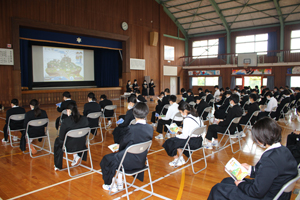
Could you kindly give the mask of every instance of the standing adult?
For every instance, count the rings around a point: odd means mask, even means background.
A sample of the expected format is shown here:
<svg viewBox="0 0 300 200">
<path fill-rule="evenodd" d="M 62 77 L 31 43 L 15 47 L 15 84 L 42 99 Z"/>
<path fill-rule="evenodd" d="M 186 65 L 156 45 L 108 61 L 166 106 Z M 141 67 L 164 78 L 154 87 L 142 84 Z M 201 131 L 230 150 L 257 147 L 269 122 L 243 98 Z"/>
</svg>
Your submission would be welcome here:
<svg viewBox="0 0 300 200">
<path fill-rule="evenodd" d="M 155 95 L 154 90 L 155 85 L 153 81 L 153 80 L 152 78 L 149 84 L 149 91 L 150 101 L 153 101 L 153 96 Z"/>
<path fill-rule="evenodd" d="M 146 80 L 145 79 L 142 85 L 142 95 L 145 97 L 149 96 L 148 95 L 148 85 Z"/>
</svg>

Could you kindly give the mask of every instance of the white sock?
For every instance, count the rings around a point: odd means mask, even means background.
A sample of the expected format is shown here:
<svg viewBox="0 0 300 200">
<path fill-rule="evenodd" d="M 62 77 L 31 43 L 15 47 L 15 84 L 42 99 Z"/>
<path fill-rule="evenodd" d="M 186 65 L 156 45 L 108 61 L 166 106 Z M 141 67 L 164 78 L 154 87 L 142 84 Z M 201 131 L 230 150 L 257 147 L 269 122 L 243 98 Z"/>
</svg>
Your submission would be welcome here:
<svg viewBox="0 0 300 200">
<path fill-rule="evenodd" d="M 117 179 L 117 185 L 122 185 L 122 173 L 119 173 Z"/>
<path fill-rule="evenodd" d="M 33 139 L 29 139 L 30 143 L 32 143 Z"/>
</svg>

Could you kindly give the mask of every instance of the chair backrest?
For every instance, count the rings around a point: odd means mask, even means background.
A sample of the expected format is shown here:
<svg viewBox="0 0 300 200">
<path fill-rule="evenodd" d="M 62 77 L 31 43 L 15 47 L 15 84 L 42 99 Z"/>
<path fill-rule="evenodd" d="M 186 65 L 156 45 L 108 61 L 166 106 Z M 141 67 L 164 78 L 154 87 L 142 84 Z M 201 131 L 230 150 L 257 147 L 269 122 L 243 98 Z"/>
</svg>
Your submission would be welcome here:
<svg viewBox="0 0 300 200">
<path fill-rule="evenodd" d="M 281 189 L 273 199 L 274 200 L 280 199 L 279 198 L 282 194 L 284 192 L 288 193 L 292 191 L 296 183 L 300 178 L 300 163 L 297 167 L 298 171 L 298 175 L 294 178 L 285 184 L 283 186 Z"/>
<path fill-rule="evenodd" d="M 84 128 L 83 128 L 71 130 L 66 133 L 63 145 L 63 149 L 66 149 L 66 146 L 65 146 L 67 139 L 67 137 L 75 138 L 79 138 L 83 137 L 87 135 L 91 132 L 91 129 L 88 127 Z M 89 139 L 90 138 L 86 137 L 86 141 L 89 145 Z"/>
<path fill-rule="evenodd" d="M 94 113 L 89 113 L 87 116 L 87 118 L 93 119 L 97 119 L 103 114 L 100 112 L 92 112 Z"/>
<path fill-rule="evenodd" d="M 276 112 L 277 108 L 277 106 L 276 106 L 272 108 L 271 112 Z"/>
<path fill-rule="evenodd" d="M 193 107 L 197 104 L 193 101 L 192 101 L 188 103 L 190 104 L 189 105 L 193 106 Z"/>
<path fill-rule="evenodd" d="M 135 154 L 139 154 L 145 152 L 147 150 L 149 150 L 152 143 L 151 139 L 150 141 L 145 142 L 136 144 L 129 146 L 126 150 L 127 153 Z"/>
<path fill-rule="evenodd" d="M 248 101 L 246 101 L 243 106 L 242 109 L 244 109 L 245 105 L 249 105 L 250 102 Z"/>
<path fill-rule="evenodd" d="M 206 96 L 204 96 L 200 97 L 204 100 L 206 100 Z"/>
<path fill-rule="evenodd" d="M 214 98 L 213 98 L 208 102 L 210 103 L 214 103 Z"/>
<path fill-rule="evenodd" d="M 165 104 L 162 110 L 167 109 L 170 107 L 170 104 Z"/>
<path fill-rule="evenodd" d="M 9 117 L 9 121 L 12 120 L 16 121 L 20 121 L 25 119 L 25 114 L 14 114 L 16 115 L 12 115 Z"/>
<path fill-rule="evenodd" d="M 231 126 L 232 123 L 237 124 L 238 124 L 241 118 L 242 117 L 237 117 L 233 119 L 232 120 L 230 124 Z"/>
<path fill-rule="evenodd" d="M 193 134 L 196 135 L 200 136 L 200 135 L 206 131 L 206 126 L 207 128 L 206 124 L 205 126 L 195 128 L 191 133 L 192 136 Z"/>
<path fill-rule="evenodd" d="M 107 110 L 113 110 L 117 108 L 117 105 L 108 105 L 104 107 L 104 111 Z"/>
<path fill-rule="evenodd" d="M 48 118 L 44 118 L 42 119 L 38 119 L 29 121 L 27 125 L 27 128 L 29 126 L 33 126 L 37 127 L 38 126 L 42 126 L 46 125 L 49 121 L 49 119 Z"/>
<path fill-rule="evenodd" d="M 136 124 L 136 119 L 135 119 L 131 120 L 131 121 L 129 125 L 133 125 Z"/>
<path fill-rule="evenodd" d="M 260 111 L 260 110 L 256 111 L 251 115 L 257 117 L 259 115 Z"/>
<path fill-rule="evenodd" d="M 206 107 L 202 112 L 200 118 L 201 119 L 203 119 L 203 114 L 207 112 L 208 113 L 210 113 L 212 109 L 212 107 Z"/>
</svg>

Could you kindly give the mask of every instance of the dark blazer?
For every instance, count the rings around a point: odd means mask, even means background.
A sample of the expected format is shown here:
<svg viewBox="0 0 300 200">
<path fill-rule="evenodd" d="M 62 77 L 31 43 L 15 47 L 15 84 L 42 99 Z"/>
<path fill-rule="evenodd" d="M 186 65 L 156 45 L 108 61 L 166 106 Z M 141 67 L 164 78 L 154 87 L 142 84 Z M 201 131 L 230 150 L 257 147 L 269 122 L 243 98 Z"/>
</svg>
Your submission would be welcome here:
<svg viewBox="0 0 300 200">
<path fill-rule="evenodd" d="M 274 95 L 273 95 L 276 99 L 276 96 L 280 95 L 279 91 L 274 92 Z"/>
<path fill-rule="evenodd" d="M 223 109 L 224 111 L 224 108 L 226 112 L 226 110 L 230 104 L 229 97 L 227 99 L 226 97 L 223 103 L 219 108 L 219 110 Z"/>
<path fill-rule="evenodd" d="M 125 127 L 129 126 L 130 122 L 134 119 L 135 119 L 134 115 L 133 114 L 133 109 L 131 109 L 127 111 L 124 119 L 124 122 L 119 125 L 118 127 Z"/>
<path fill-rule="evenodd" d="M 8 110 L 7 109 L 6 116 L 6 124 L 8 124 L 8 120 L 11 115 L 19 114 L 23 114 L 25 113 L 25 109 L 21 107 L 14 107 L 12 108 Z M 17 121 L 11 120 L 10 123 L 10 127 L 13 131 L 14 128 L 15 130 L 24 128 L 24 122 L 23 120 Z"/>
<path fill-rule="evenodd" d="M 185 98 L 189 97 L 188 96 L 188 95 L 185 91 L 183 94 L 182 92 L 182 97 Z"/>
<path fill-rule="evenodd" d="M 250 103 L 248 106 L 248 111 L 246 115 L 241 118 L 240 123 L 241 124 L 246 124 L 254 112 L 260 110 L 259 106 L 257 102 L 253 102 L 255 103 Z M 255 122 L 257 117 L 254 116 L 251 120 L 251 124 L 255 124 L 253 123 Z"/>
<path fill-rule="evenodd" d="M 238 105 L 233 106 L 231 109 L 230 108 L 227 115 L 225 119 L 224 120 L 224 121 L 219 122 L 219 126 L 227 127 L 230 123 L 232 120 L 233 119 L 237 117 L 241 117 L 243 113 L 243 112 L 240 106 Z M 232 124 L 230 128 L 231 135 L 232 134 L 233 134 L 236 128 L 237 124 Z"/>
<path fill-rule="evenodd" d="M 138 84 L 133 83 L 132 87 L 134 91 L 135 90 L 139 88 L 135 88 L 138 87 Z"/>
<path fill-rule="evenodd" d="M 109 105 L 113 105 L 112 101 L 107 99 L 105 99 L 99 102 L 101 109 L 102 110 L 103 108 L 103 112 L 105 107 L 105 106 Z M 107 110 L 106 110 L 104 114 L 106 117 L 110 117 L 113 116 L 114 112 L 115 111 Z"/>
<path fill-rule="evenodd" d="M 243 106 L 249 99 L 249 95 L 244 95 L 241 99 L 241 103 L 240 101 L 241 107 L 243 107 Z"/>
<path fill-rule="evenodd" d="M 202 93 L 199 93 L 199 97 L 202 98 L 204 96 L 206 96 L 204 92 L 200 92 Z"/>
<path fill-rule="evenodd" d="M 197 111 L 199 116 L 201 116 L 201 115 L 203 111 L 206 107 L 209 107 L 208 103 L 203 100 L 201 100 L 199 104 L 196 104 Z M 203 120 L 206 120 L 206 118 L 208 114 L 209 113 L 203 113 L 203 117 L 202 115 Z"/>
<path fill-rule="evenodd" d="M 132 88 L 129 87 L 131 86 L 127 84 L 126 87 L 126 92 L 132 92 Z"/>
<path fill-rule="evenodd" d="M 290 103 L 291 102 L 290 97 L 286 97 L 282 99 L 276 110 L 275 115 L 277 119 L 279 118 L 280 114 L 280 112 L 286 103 Z M 285 108 L 284 110 L 285 114 L 287 112 L 287 108 Z M 274 114 L 273 112 L 272 114 Z"/>
<path fill-rule="evenodd" d="M 145 85 L 143 82 L 142 87 L 142 95 L 147 96 L 148 94 L 147 87 L 148 89 L 148 84 L 146 83 Z"/>
<path fill-rule="evenodd" d="M 144 103 L 148 101 L 141 95 L 140 94 L 137 98 L 139 101 Z"/>
<path fill-rule="evenodd" d="M 57 111 L 60 112 L 61 112 L 66 109 L 68 108 L 66 107 L 70 104 L 68 103 L 75 103 L 76 105 L 76 101 L 72 100 L 67 100 L 62 102 L 60 107 L 57 107 Z M 62 117 L 62 119 L 64 119 L 68 116 L 64 114 L 63 114 Z"/>
<path fill-rule="evenodd" d="M 215 103 L 215 104 L 220 105 L 222 105 L 226 98 L 226 94 L 225 96 L 224 92 L 219 102 Z"/>
<path fill-rule="evenodd" d="M 150 81 L 149 86 L 149 95 L 152 96 L 154 95 L 154 87 L 155 87 L 154 83 L 151 83 Z"/>
<path fill-rule="evenodd" d="M 214 98 L 212 94 L 208 94 L 206 97 L 206 102 L 209 103 L 211 99 L 215 99 Z M 212 104 L 209 105 L 212 106 Z"/>
<path fill-rule="evenodd" d="M 289 150 L 286 147 L 282 146 L 281 147 L 268 150 L 263 153 L 260 159 L 254 167 L 252 167 L 251 176 L 252 180 L 246 179 L 248 181 L 242 182 L 238 185 L 238 189 L 237 194 L 244 194 L 250 198 L 251 197 L 259 199 L 273 199 L 284 184 L 298 175 L 297 168 L 297 163 Z M 229 199 L 241 199 L 240 196 L 236 196 Z M 241 198 L 244 199 L 249 199 L 247 198 Z M 233 193 L 232 197 L 235 195 Z"/>
<path fill-rule="evenodd" d="M 188 103 L 196 101 L 194 99 L 194 95 L 191 94 L 190 96 L 187 96 L 186 102 Z"/>
<path fill-rule="evenodd" d="M 101 106 L 96 102 L 92 102 L 94 101 L 90 102 L 89 102 L 84 105 L 83 115 L 86 116 L 91 113 L 98 112 L 102 111 L 101 110 Z M 97 127 L 98 125 L 99 119 L 90 119 L 88 118 L 89 123 L 89 127 Z"/>
<path fill-rule="evenodd" d="M 223 103 L 219 108 L 220 109 L 216 109 L 214 114 L 215 116 L 215 118 L 219 119 L 223 119 L 225 118 L 227 113 L 226 112 L 227 109 L 230 104 L 229 98 L 226 98 Z"/>
</svg>

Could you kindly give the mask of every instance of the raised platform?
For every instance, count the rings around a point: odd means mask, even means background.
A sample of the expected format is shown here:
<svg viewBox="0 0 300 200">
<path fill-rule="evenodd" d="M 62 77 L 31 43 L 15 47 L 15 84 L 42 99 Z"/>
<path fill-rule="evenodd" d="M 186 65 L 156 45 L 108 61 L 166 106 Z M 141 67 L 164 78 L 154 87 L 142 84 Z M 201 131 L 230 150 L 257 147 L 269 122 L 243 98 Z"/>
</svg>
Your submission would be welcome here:
<svg viewBox="0 0 300 200">
<path fill-rule="evenodd" d="M 104 88 L 84 88 L 72 89 L 68 88 L 62 89 L 52 89 L 36 90 L 32 90 L 22 91 L 22 104 L 24 105 L 28 105 L 32 98 L 33 99 L 37 99 L 40 103 L 41 104 L 55 104 L 62 101 L 63 100 L 62 93 L 68 90 L 71 94 L 71 98 L 77 102 L 79 103 L 83 103 L 87 102 L 87 97 L 88 93 L 92 92 L 95 93 L 98 102 L 100 99 L 100 95 L 105 94 L 110 99 L 119 98 L 122 93 L 122 87 L 106 87 Z"/>
</svg>

